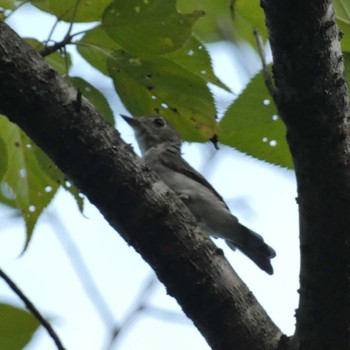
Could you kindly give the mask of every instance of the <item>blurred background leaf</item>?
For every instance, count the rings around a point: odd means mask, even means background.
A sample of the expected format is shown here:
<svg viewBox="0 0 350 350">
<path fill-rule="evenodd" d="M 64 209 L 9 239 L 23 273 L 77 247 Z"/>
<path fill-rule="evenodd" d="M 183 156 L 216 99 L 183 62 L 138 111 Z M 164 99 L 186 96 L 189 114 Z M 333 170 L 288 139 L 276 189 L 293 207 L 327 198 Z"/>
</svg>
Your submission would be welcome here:
<svg viewBox="0 0 350 350">
<path fill-rule="evenodd" d="M 65 76 L 67 75 L 70 68 L 72 64 L 71 57 L 69 53 L 63 50 L 61 51 L 57 51 L 45 57 L 46 62 L 49 64 L 62 75 Z M 25 38 L 26 42 L 30 44 L 33 48 L 40 52 L 41 51 L 45 49 L 45 45 L 36 39 L 32 38 Z"/>
<path fill-rule="evenodd" d="M 30 341 L 34 333 L 40 325 L 38 321 L 27 311 L 4 303 L 0 303 L 0 342 L 2 350 L 22 350 Z"/>
<path fill-rule="evenodd" d="M 120 49 L 120 46 L 116 42 L 112 40 L 101 26 L 98 26 L 88 31 L 83 37 L 83 38 L 76 43 L 78 51 L 83 58 L 87 60 L 90 64 L 104 74 L 108 76 L 109 74 L 107 64 L 108 58 L 112 57 L 112 53 Z"/>
<path fill-rule="evenodd" d="M 59 186 L 60 185 L 48 177 L 41 169 L 34 154 L 34 150 L 37 146 L 28 137 L 21 129 L 4 117 L 0 117 L 0 134 L 5 142 L 9 160 L 7 169 L 3 177 L 3 180 L 9 188 L 8 193 L 11 193 L 11 197 L 17 208 L 21 210 L 26 224 L 26 242 L 25 247 L 27 247 L 37 220 L 44 209 L 50 202 L 54 196 Z"/>
<path fill-rule="evenodd" d="M 49 13 L 55 16 L 60 20 L 63 20 L 67 22 L 91 22 L 100 20 L 103 12 L 112 0 L 79 0 L 81 1 L 73 0 L 32 0 L 31 3 L 35 6 L 41 10 Z"/>
<path fill-rule="evenodd" d="M 176 0 L 149 0 L 145 1 L 141 0 L 131 0 L 127 1 L 113 1 L 103 14 L 102 26 L 113 40 L 130 53 L 141 55 L 145 55 L 162 54 L 171 52 L 182 47 L 188 37 L 191 35 L 192 27 L 197 19 L 205 14 L 201 11 L 197 10 L 187 14 L 181 14 L 176 11 Z"/>
</svg>

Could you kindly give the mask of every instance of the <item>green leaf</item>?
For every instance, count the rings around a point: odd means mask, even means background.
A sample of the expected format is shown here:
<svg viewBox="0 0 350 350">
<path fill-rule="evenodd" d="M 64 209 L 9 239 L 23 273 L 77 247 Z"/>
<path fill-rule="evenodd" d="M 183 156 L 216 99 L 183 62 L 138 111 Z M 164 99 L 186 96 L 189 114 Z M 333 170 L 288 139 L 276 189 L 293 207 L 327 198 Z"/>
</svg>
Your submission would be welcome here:
<svg viewBox="0 0 350 350">
<path fill-rule="evenodd" d="M 2 350 L 22 350 L 30 341 L 34 333 L 40 325 L 38 321 L 27 311 L 13 306 L 1 303 L 0 306 L 0 342 Z"/>
<path fill-rule="evenodd" d="M 93 66 L 104 74 L 108 76 L 109 74 L 107 64 L 107 59 L 113 55 L 111 54 L 121 48 L 120 46 L 108 36 L 104 29 L 98 26 L 93 29 L 87 32 L 80 41 L 76 42 L 79 53 Z"/>
<path fill-rule="evenodd" d="M 162 54 L 170 52 L 180 48 L 191 34 L 192 27 L 196 20 L 203 15 L 203 11 L 195 11 L 189 14 L 181 14 L 176 11 L 176 0 L 130 0 L 126 1 L 114 0 L 106 10 L 103 16 L 102 25 L 111 38 L 126 50 L 135 54 L 145 55 L 156 54 Z"/>
<path fill-rule="evenodd" d="M 32 0 L 31 3 L 38 8 L 43 11 L 47 12 L 56 16 L 59 20 L 63 20 L 67 22 L 84 22 L 101 21 L 102 14 L 111 1 L 111 0 L 44 0 Z"/>
<path fill-rule="evenodd" d="M 26 241 L 25 250 L 28 245 L 36 223 L 43 210 L 50 202 L 54 196 L 59 185 L 49 178 L 41 169 L 37 161 L 33 151 L 37 147 L 29 137 L 15 125 L 8 121 L 5 117 L 0 117 L 0 134 L 6 145 L 9 160 L 7 169 L 3 179 L 12 195 L 11 202 L 15 203 L 17 208 L 21 210 L 26 224 Z"/>
<path fill-rule="evenodd" d="M 188 70 L 190 73 L 195 74 L 206 82 L 211 83 L 227 91 L 231 92 L 231 90 L 216 77 L 213 71 L 210 56 L 205 46 L 198 39 L 193 36 L 190 36 L 181 48 L 182 49 L 177 50 L 163 56 L 165 57 L 175 62 L 175 63 Z"/>
<path fill-rule="evenodd" d="M 69 53 L 65 51 L 59 52 L 57 51 L 45 57 L 45 61 L 49 64 L 57 71 L 62 75 L 66 76 L 72 64 L 71 58 Z M 36 39 L 32 38 L 26 38 L 25 41 L 38 51 L 42 51 L 45 47 L 41 42 Z"/>
<path fill-rule="evenodd" d="M 268 39 L 268 34 L 267 29 L 265 23 L 265 18 L 264 13 L 260 5 L 260 0 L 234 0 L 234 11 L 233 15 L 234 21 L 234 25 L 238 35 L 241 39 L 247 41 L 255 48 L 256 44 L 253 32 L 254 29 L 257 29 L 264 39 Z"/>
<path fill-rule="evenodd" d="M 202 79 L 163 57 L 153 56 L 140 58 L 132 56 L 121 50 L 114 53 L 113 58 L 108 60 L 109 70 L 117 91 L 123 102 L 130 112 L 135 116 L 160 114 L 170 121 L 178 130 L 183 138 L 190 141 L 205 141 L 212 137 L 216 134 L 215 108 L 213 98 L 206 84 Z"/>
<path fill-rule="evenodd" d="M 350 52 L 350 5 L 349 1 L 339 0 L 335 0 L 333 3 L 334 5 L 337 22 L 338 25 L 343 34 L 343 37 L 341 43 L 343 51 Z"/>
<path fill-rule="evenodd" d="M 0 182 L 0 203 L 12 208 L 13 209 L 18 210 L 17 207 L 15 200 L 15 195 L 11 188 L 10 188 L 6 182 Z M 21 216 L 21 212 L 20 213 L 19 211 L 18 216 Z"/>
<path fill-rule="evenodd" d="M 343 34 L 343 36 L 341 40 L 341 44 L 343 52 L 350 52 L 350 24 L 340 21 L 337 22 L 337 23 L 340 29 Z"/>
<path fill-rule="evenodd" d="M 0 8 L 5 9 L 12 10 L 16 8 L 16 5 L 14 0 L 0 0 Z"/>
<path fill-rule="evenodd" d="M 72 64 L 70 55 L 67 51 L 64 51 L 60 52 L 55 52 L 45 57 L 45 61 L 52 66 L 55 70 L 61 74 L 61 75 L 66 76 L 68 75 L 68 72 Z"/>
<path fill-rule="evenodd" d="M 334 0 L 333 3 L 333 4 L 335 11 L 337 20 L 341 21 L 347 24 L 350 24 L 350 4 L 348 0 Z"/>
<path fill-rule="evenodd" d="M 205 15 L 197 20 L 193 27 L 193 32 L 206 42 L 211 42 L 223 40 L 229 40 L 233 41 L 235 38 L 233 23 L 230 11 L 231 4 L 231 0 L 177 0 L 177 8 L 182 12 L 189 13 L 199 9 L 204 11 Z"/>
<path fill-rule="evenodd" d="M 228 91 L 230 91 L 228 87 L 219 80 L 215 75 L 213 71 L 209 54 L 205 46 L 196 38 L 191 35 L 180 49 L 164 55 L 168 59 L 197 75 L 206 82 L 214 84 Z M 113 52 L 119 50 L 121 47 L 112 40 L 100 26 L 99 26 L 86 33 L 82 39 L 77 43 L 78 51 L 89 63 L 106 75 L 108 75 L 107 61 L 113 54 Z"/>
<path fill-rule="evenodd" d="M 0 134 L 0 181 L 1 181 L 5 174 L 7 169 L 8 163 L 8 155 L 5 143 Z"/>
<path fill-rule="evenodd" d="M 260 0 L 235 0 L 234 9 L 234 13 L 239 13 L 243 18 L 249 22 L 252 28 L 256 28 L 262 33 L 268 34 L 266 29 L 264 12 L 260 6 Z"/>
<path fill-rule="evenodd" d="M 70 77 L 69 79 L 72 83 L 75 88 L 80 90 L 81 92 L 94 106 L 104 117 L 113 127 L 115 122 L 112 110 L 111 109 L 106 98 L 100 91 L 83 79 L 79 77 Z"/>
<path fill-rule="evenodd" d="M 350 82 L 350 54 L 349 52 L 345 52 L 343 55 L 344 59 L 345 77 L 346 76 L 347 81 Z"/>
<path fill-rule="evenodd" d="M 33 152 L 41 169 L 53 182 L 59 186 L 61 186 L 71 194 L 74 198 L 81 213 L 83 213 L 84 204 L 84 200 L 82 195 L 81 195 L 79 190 L 72 184 L 63 173 L 51 159 L 38 147 L 34 145 Z"/>
<path fill-rule="evenodd" d="M 228 109 L 219 125 L 219 139 L 221 143 L 232 146 L 241 151 L 262 160 L 285 167 L 292 168 L 293 166 L 291 157 L 285 137 L 286 132 L 284 124 L 277 114 L 276 108 L 270 98 L 264 83 L 262 71 L 250 81 L 247 87 Z"/>
</svg>

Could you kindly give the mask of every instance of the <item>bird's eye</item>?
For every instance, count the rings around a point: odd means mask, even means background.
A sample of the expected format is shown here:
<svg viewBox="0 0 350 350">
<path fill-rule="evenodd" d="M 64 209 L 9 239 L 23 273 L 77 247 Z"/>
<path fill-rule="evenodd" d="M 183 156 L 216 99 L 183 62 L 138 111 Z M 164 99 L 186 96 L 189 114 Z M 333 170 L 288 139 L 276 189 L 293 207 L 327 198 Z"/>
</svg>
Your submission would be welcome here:
<svg viewBox="0 0 350 350">
<path fill-rule="evenodd" d="M 155 126 L 159 127 L 163 127 L 165 125 L 165 121 L 161 118 L 155 118 L 153 122 Z"/>
</svg>

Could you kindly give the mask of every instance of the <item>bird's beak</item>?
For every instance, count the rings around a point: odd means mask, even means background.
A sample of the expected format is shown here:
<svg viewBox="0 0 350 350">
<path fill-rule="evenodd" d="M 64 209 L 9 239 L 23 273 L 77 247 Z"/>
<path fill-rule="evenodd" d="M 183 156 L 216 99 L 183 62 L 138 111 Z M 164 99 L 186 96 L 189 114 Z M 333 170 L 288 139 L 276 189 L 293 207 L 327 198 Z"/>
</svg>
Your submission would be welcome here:
<svg viewBox="0 0 350 350">
<path fill-rule="evenodd" d="M 135 118 L 130 117 L 125 115 L 120 114 L 121 117 L 133 128 L 138 127 L 140 125 L 140 121 Z"/>
</svg>

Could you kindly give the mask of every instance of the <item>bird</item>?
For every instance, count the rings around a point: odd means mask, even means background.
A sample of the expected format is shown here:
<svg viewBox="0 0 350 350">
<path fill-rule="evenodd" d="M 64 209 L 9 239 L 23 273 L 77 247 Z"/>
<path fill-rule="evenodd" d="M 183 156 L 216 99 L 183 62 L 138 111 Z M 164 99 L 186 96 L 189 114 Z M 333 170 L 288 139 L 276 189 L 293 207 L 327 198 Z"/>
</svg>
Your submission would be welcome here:
<svg viewBox="0 0 350 350">
<path fill-rule="evenodd" d="M 176 129 L 161 116 L 130 117 L 125 115 L 120 116 L 130 125 L 133 130 L 142 155 L 142 159 L 158 176 L 184 203 L 197 220 L 199 226 L 215 238 L 222 238 L 232 250 L 238 249 L 269 275 L 273 275 L 273 268 L 270 260 L 276 256 L 275 250 L 265 243 L 263 237 L 240 223 L 237 217 L 233 215 L 222 197 L 207 180 L 181 157 L 181 139 Z"/>
</svg>

